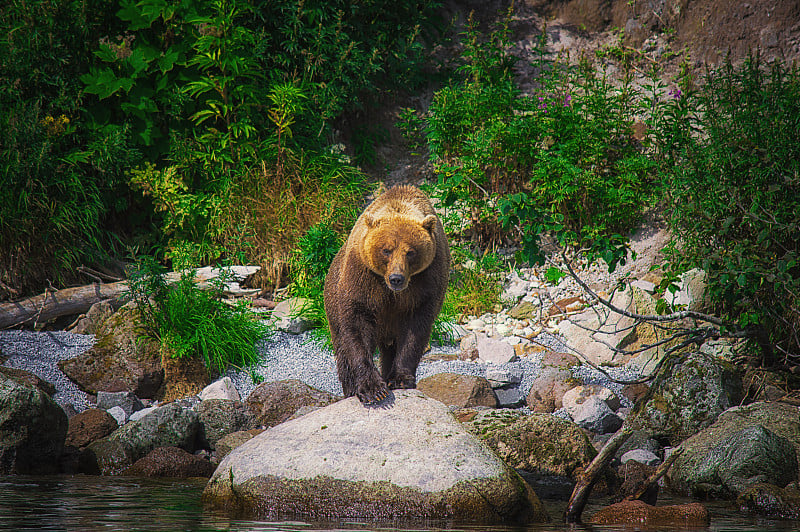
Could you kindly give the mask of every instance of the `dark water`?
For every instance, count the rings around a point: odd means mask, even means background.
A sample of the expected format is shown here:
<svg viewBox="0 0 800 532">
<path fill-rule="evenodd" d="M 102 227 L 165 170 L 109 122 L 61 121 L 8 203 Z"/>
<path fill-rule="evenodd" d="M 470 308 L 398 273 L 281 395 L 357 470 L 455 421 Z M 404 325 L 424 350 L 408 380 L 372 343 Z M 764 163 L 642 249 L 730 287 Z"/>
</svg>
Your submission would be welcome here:
<svg viewBox="0 0 800 532">
<path fill-rule="evenodd" d="M 265 522 L 231 519 L 205 511 L 199 501 L 204 481 L 186 480 L 156 480 L 114 477 L 15 477 L 0 477 L 0 530 L 29 531 L 210 531 L 286 531 L 309 532 L 333 530 L 410 532 L 420 530 L 437 530 L 507 532 L 553 532 L 603 530 L 616 530 L 616 527 L 593 527 L 568 526 L 558 523 L 525 527 L 489 527 L 455 523 L 418 523 L 394 524 L 342 521 L 330 523 L 280 522 Z M 713 518 L 711 528 L 702 530 L 739 532 L 800 530 L 800 521 L 774 520 L 746 518 L 721 505 L 710 506 Z M 549 503 L 548 510 L 555 519 L 563 511 L 563 503 Z M 587 507 L 586 516 L 596 511 L 596 507 Z"/>
</svg>

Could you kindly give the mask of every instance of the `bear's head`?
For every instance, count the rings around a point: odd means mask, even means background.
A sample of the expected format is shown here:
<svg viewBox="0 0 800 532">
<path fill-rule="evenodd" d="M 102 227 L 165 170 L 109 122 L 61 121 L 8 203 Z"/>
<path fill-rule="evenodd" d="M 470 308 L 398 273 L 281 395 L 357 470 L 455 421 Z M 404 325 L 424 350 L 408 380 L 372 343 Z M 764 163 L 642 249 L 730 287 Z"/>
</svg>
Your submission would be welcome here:
<svg viewBox="0 0 800 532">
<path fill-rule="evenodd" d="M 411 217 L 400 215 L 384 217 L 376 217 L 365 215 L 365 222 L 367 230 L 360 252 L 363 263 L 371 270 L 382 277 L 389 289 L 399 292 L 407 288 L 410 278 L 429 267 L 436 255 L 436 244 L 434 234 L 437 224 L 436 215 L 429 215 L 420 221 Z"/>
</svg>

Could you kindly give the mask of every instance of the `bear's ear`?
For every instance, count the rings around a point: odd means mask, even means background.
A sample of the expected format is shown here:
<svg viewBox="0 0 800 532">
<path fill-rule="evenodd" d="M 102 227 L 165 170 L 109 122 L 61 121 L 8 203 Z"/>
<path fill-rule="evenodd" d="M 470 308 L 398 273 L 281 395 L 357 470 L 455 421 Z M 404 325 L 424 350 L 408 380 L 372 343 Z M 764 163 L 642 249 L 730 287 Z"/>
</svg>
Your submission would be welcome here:
<svg viewBox="0 0 800 532">
<path fill-rule="evenodd" d="M 436 226 L 437 217 L 432 214 L 426 216 L 422 222 L 422 226 L 429 232 L 433 232 L 433 231 Z"/>
<path fill-rule="evenodd" d="M 364 215 L 364 221 L 367 227 L 371 229 L 372 229 L 378 226 L 381 222 L 380 218 L 376 218 L 370 214 L 366 213 Z"/>
</svg>

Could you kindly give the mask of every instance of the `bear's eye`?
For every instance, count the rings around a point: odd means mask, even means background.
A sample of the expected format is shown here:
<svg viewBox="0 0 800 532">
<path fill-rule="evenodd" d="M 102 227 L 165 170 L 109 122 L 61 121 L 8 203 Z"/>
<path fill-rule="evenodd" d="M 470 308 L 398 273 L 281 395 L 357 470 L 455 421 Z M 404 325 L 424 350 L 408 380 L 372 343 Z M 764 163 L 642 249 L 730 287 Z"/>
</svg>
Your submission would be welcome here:
<svg viewBox="0 0 800 532">
<path fill-rule="evenodd" d="M 416 251 L 412 249 L 410 250 L 408 250 L 406 254 L 407 259 L 412 260 L 416 255 Z"/>
<path fill-rule="evenodd" d="M 383 248 L 381 251 L 382 255 L 385 257 L 390 257 L 392 253 L 392 250 L 388 248 Z"/>
</svg>

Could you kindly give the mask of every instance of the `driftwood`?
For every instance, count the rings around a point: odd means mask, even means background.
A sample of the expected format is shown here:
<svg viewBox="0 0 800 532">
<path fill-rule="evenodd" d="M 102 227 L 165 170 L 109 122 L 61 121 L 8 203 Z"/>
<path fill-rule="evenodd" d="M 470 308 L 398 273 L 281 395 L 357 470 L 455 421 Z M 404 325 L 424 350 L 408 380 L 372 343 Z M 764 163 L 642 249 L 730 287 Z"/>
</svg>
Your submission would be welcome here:
<svg viewBox="0 0 800 532">
<path fill-rule="evenodd" d="M 123 281 L 105 284 L 95 284 L 59 290 L 48 290 L 43 294 L 15 302 L 0 303 L 0 330 L 21 325 L 34 325 L 45 322 L 58 317 L 85 313 L 94 303 L 107 299 L 120 299 L 128 287 L 126 282 Z"/>
<path fill-rule="evenodd" d="M 623 426 L 605 445 L 594 459 L 580 476 L 570 498 L 565 515 L 565 522 L 570 523 L 580 523 L 582 513 L 592 488 L 604 467 L 608 465 L 613 458 L 616 452 L 629 437 L 633 433 L 631 429 Z"/>
</svg>

